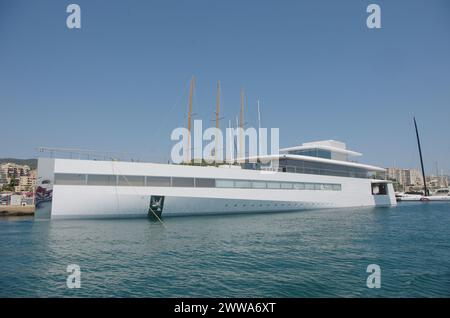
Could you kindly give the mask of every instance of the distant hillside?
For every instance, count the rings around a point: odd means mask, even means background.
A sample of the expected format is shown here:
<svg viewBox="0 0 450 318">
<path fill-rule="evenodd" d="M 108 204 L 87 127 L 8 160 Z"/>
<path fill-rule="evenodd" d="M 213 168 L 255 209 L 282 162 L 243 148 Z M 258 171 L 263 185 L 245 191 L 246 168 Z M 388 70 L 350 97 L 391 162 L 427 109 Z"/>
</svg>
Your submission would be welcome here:
<svg viewBox="0 0 450 318">
<path fill-rule="evenodd" d="M 0 158 L 0 164 L 7 163 L 14 163 L 22 165 L 26 165 L 30 166 L 31 169 L 36 169 L 37 167 L 37 159 L 24 159 L 6 158 Z"/>
</svg>

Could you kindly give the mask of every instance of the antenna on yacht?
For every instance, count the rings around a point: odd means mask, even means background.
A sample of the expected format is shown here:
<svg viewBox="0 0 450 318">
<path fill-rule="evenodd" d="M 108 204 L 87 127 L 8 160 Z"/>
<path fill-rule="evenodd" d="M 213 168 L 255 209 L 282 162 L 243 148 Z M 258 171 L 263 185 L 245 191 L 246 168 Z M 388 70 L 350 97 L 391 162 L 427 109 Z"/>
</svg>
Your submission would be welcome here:
<svg viewBox="0 0 450 318">
<path fill-rule="evenodd" d="M 422 154 L 420 140 L 417 125 L 415 117 L 413 117 L 415 128 L 416 136 L 417 140 L 421 166 L 422 173 L 424 185 L 424 191 L 426 197 L 428 194 L 426 183 L 426 179 L 425 174 L 423 160 Z"/>
<path fill-rule="evenodd" d="M 191 127 L 192 107 L 192 99 L 194 90 L 195 82 L 195 76 L 193 75 L 190 82 L 188 106 L 189 107 L 188 112 L 188 134 L 187 139 L 186 156 L 185 161 L 186 163 L 190 162 L 190 151 L 191 131 Z"/>
</svg>

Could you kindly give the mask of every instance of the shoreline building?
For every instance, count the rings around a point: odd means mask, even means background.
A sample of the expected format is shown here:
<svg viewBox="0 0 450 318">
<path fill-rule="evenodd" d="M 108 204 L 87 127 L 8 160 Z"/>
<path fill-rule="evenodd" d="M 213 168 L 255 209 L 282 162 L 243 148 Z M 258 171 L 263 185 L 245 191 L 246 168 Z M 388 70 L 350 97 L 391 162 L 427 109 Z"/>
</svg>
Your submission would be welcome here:
<svg viewBox="0 0 450 318">
<path fill-rule="evenodd" d="M 0 165 L 0 189 L 11 184 L 13 180 L 15 185 L 14 188 L 14 192 L 20 192 L 33 191 L 36 184 L 37 171 L 32 169 L 27 165 L 22 165 L 14 163 L 8 162 L 10 163 L 4 163 Z"/>
<path fill-rule="evenodd" d="M 423 186 L 423 179 L 422 175 L 419 170 L 415 169 L 411 169 L 397 168 L 389 167 L 391 168 L 386 168 L 386 178 L 390 180 L 395 180 L 405 191 L 409 187 Z"/>
<path fill-rule="evenodd" d="M 397 190 L 406 191 L 419 191 L 423 190 L 423 179 L 422 175 L 420 171 L 416 169 L 390 168 L 386 168 L 386 178 L 389 180 L 395 181 L 401 188 Z M 426 177 L 426 181 L 427 185 L 430 189 L 435 190 L 441 188 L 448 188 L 449 184 L 448 177 L 444 175 L 439 176 L 431 175 Z"/>
</svg>

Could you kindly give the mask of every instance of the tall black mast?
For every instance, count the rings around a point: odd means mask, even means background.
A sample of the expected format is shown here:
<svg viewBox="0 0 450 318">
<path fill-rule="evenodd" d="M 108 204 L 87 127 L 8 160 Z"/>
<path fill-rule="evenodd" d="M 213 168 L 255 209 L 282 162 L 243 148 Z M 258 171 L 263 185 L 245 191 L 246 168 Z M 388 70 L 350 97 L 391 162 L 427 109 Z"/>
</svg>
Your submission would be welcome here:
<svg viewBox="0 0 450 318">
<path fill-rule="evenodd" d="M 417 140 L 419 153 L 420 157 L 421 167 L 423 179 L 424 185 L 424 191 L 426 197 L 428 194 L 426 183 L 426 179 L 425 174 L 423 160 L 422 154 L 420 140 L 417 125 L 415 117 L 413 118 L 414 122 L 415 128 Z"/>
</svg>

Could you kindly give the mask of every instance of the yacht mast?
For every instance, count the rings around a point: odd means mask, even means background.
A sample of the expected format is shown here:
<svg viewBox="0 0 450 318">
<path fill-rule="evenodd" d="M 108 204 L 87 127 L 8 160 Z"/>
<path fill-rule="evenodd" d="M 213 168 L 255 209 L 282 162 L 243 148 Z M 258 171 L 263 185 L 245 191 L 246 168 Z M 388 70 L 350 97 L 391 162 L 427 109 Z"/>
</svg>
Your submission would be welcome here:
<svg viewBox="0 0 450 318">
<path fill-rule="evenodd" d="M 218 81 L 217 84 L 217 88 L 216 107 L 216 128 L 215 147 L 215 160 L 217 164 L 218 158 L 218 134 L 220 127 L 219 123 L 220 105 L 220 96 L 221 92 L 220 81 Z"/>
<path fill-rule="evenodd" d="M 423 160 L 422 154 L 420 140 L 417 125 L 415 117 L 413 117 L 415 128 L 416 136 L 417 140 L 421 166 L 422 173 L 424 185 L 424 191 L 426 197 L 428 194 L 426 183 L 426 179 L 425 174 Z"/>
<path fill-rule="evenodd" d="M 238 139 L 239 136 L 237 134 L 235 140 L 234 144 L 234 148 L 236 163 L 238 163 L 239 154 L 238 151 L 237 144 L 239 140 Z M 235 117 L 236 125 L 236 129 L 238 132 L 238 134 L 240 134 L 239 131 L 238 126 L 239 128 L 238 116 Z"/>
<path fill-rule="evenodd" d="M 257 103 L 258 119 L 258 127 L 260 131 L 261 128 L 261 121 L 260 106 L 260 102 L 258 98 Z"/>
<path fill-rule="evenodd" d="M 244 155 L 243 153 L 244 149 L 243 146 L 244 146 L 243 142 L 244 134 L 243 136 L 244 122 L 244 102 L 245 94 L 243 89 L 241 89 L 241 106 L 240 110 L 239 129 L 240 127 L 239 134 L 239 156 L 241 159 Z"/>
<path fill-rule="evenodd" d="M 186 163 L 190 162 L 190 153 L 191 131 L 191 127 L 192 107 L 192 101 L 195 83 L 195 76 L 192 76 L 190 83 L 188 106 L 189 107 L 188 112 L 188 134 L 187 139 L 186 156 L 185 161 Z"/>
<path fill-rule="evenodd" d="M 262 153 L 262 140 L 261 125 L 261 121 L 260 106 L 260 102 L 258 98 L 257 103 L 258 121 L 258 152 L 260 156 Z"/>
</svg>

